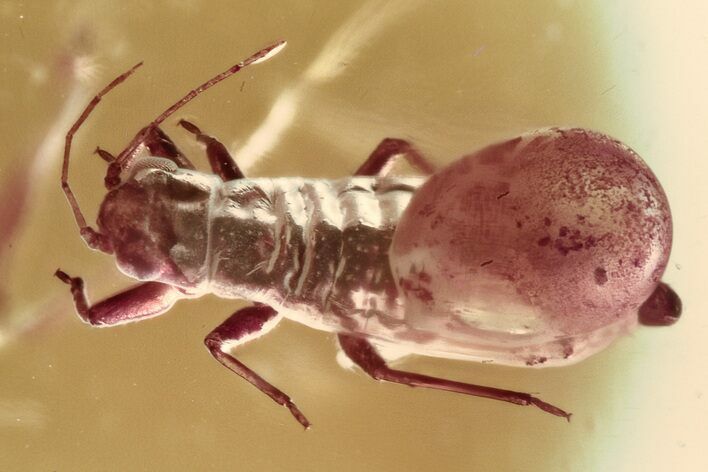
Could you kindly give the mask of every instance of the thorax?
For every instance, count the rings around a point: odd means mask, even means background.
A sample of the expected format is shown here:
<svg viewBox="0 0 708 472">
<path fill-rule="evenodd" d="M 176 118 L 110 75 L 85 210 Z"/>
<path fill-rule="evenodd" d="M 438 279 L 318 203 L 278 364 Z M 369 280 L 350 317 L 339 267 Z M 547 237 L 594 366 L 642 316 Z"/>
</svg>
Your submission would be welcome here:
<svg viewBox="0 0 708 472">
<path fill-rule="evenodd" d="M 339 180 L 321 180 L 294 178 L 264 179 L 243 179 L 225 183 L 215 190 L 211 200 L 209 222 L 208 273 L 210 290 L 222 297 L 245 298 L 269 304 L 287 316 L 305 324 L 322 329 L 367 331 L 380 325 L 392 327 L 403 320 L 402 308 L 388 262 L 388 252 L 393 232 L 415 189 L 424 181 L 420 178 L 391 178 L 353 177 Z"/>
</svg>

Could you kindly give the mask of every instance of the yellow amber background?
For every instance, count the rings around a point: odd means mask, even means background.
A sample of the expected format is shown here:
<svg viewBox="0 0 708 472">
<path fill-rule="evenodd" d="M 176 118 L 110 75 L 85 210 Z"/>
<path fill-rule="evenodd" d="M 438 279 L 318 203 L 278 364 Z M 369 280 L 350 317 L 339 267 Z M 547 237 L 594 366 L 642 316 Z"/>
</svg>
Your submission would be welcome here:
<svg viewBox="0 0 708 472">
<path fill-rule="evenodd" d="M 609 1 L 381 1 L 353 2 L 301 1 L 13 1 L 0 1 L 0 140 L 0 189 L 7 189 L 14 173 L 31 166 L 29 205 L 13 239 L 0 251 L 0 279 L 5 295 L 0 311 L 0 471 L 151 471 L 174 470 L 305 471 L 628 471 L 707 470 L 706 358 L 705 277 L 708 255 L 704 233 L 708 211 L 705 147 L 708 121 L 706 7 L 703 2 Z M 685 319 L 670 329 L 643 329 L 580 365 L 559 369 L 527 370 L 425 358 L 404 361 L 403 368 L 481 384 L 531 392 L 574 413 L 571 424 L 532 408 L 376 382 L 338 367 L 334 336 L 285 322 L 269 335 L 239 351 L 240 358 L 293 397 L 315 426 L 306 433 L 284 410 L 215 362 L 201 344 L 203 336 L 244 303 L 207 298 L 181 302 L 162 318 L 112 329 L 92 329 L 77 320 L 65 286 L 51 276 L 56 267 L 84 276 L 93 300 L 129 285 L 108 256 L 88 251 L 81 241 L 58 184 L 61 136 L 90 94 L 140 59 L 146 66 L 103 102 L 76 139 L 71 180 L 90 220 L 101 198 L 104 163 L 89 153 L 98 145 L 117 153 L 141 126 L 195 85 L 279 37 L 289 40 L 288 48 L 270 62 L 250 68 L 196 100 L 163 126 L 195 162 L 204 163 L 202 152 L 174 122 L 188 117 L 238 151 L 259 128 L 270 141 L 243 151 L 250 175 L 332 177 L 350 174 L 384 136 L 412 139 L 436 163 L 443 164 L 484 145 L 535 128 L 556 125 L 589 127 L 616 136 L 640 152 L 663 183 L 674 212 L 675 244 L 665 280 L 674 286 L 685 302 Z M 68 60 L 81 58 L 79 82 L 68 75 Z M 262 124 L 276 103 L 275 120 Z M 18 205 L 14 195 L 0 205 Z"/>
</svg>

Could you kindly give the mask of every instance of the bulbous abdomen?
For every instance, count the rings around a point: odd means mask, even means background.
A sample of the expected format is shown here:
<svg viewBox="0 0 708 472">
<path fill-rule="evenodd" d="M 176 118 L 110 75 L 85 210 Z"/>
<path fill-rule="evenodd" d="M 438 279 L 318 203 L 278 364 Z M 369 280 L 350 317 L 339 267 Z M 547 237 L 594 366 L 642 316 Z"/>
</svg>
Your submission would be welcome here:
<svg viewBox="0 0 708 472">
<path fill-rule="evenodd" d="M 420 329 L 445 332 L 452 343 L 496 346 L 496 351 L 507 349 L 495 359 L 504 363 L 526 363 L 534 356 L 543 359 L 574 357 L 578 360 L 604 347 L 614 338 L 635 325 L 638 307 L 656 288 L 667 262 L 671 244 L 672 226 L 667 199 L 655 176 L 638 156 L 623 144 L 597 133 L 574 129 L 553 129 L 539 131 L 483 149 L 456 162 L 434 176 L 418 190 L 402 218 L 394 238 L 391 253 L 392 269 L 405 300 L 407 322 Z"/>
</svg>

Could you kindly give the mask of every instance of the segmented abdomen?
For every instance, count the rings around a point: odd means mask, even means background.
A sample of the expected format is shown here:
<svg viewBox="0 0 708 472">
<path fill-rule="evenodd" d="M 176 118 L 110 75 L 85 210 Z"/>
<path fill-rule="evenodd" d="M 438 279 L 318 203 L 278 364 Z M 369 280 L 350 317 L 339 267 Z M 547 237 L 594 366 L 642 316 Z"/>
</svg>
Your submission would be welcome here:
<svg viewBox="0 0 708 472">
<path fill-rule="evenodd" d="M 389 328 L 402 321 L 402 310 L 389 265 L 388 252 L 393 232 L 413 192 L 423 182 L 421 178 L 378 179 L 367 177 L 355 177 L 333 181 L 292 178 L 270 179 L 245 179 L 226 183 L 213 198 L 210 220 L 210 278 L 213 291 L 221 296 L 247 298 L 267 303 L 306 324 L 343 328 L 356 331 L 373 329 L 380 323 Z"/>
</svg>

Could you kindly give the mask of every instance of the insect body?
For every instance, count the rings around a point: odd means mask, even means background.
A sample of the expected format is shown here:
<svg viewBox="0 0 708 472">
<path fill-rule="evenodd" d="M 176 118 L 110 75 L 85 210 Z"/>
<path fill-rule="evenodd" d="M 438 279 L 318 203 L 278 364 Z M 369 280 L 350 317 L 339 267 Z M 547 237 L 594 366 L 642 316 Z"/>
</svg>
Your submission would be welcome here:
<svg viewBox="0 0 708 472">
<path fill-rule="evenodd" d="M 387 325 L 389 330 L 403 323 L 402 307 L 388 263 L 388 250 L 395 227 L 413 192 L 423 179 L 413 178 L 382 180 L 370 177 L 355 177 L 333 181 L 311 180 L 297 178 L 221 180 L 218 176 L 181 168 L 164 159 L 164 166 L 141 169 L 123 184 L 108 194 L 102 205 L 98 222 L 101 234 L 110 234 L 119 269 L 137 280 L 159 280 L 192 295 L 210 292 L 221 297 L 247 299 L 272 306 L 303 323 L 330 330 L 348 329 L 374 335 L 379 324 Z"/>
<path fill-rule="evenodd" d="M 246 179 L 222 144 L 186 120 L 179 123 L 205 145 L 213 174 L 199 172 L 159 128 L 160 123 L 203 90 L 234 73 L 277 52 L 285 43 L 276 43 L 198 87 L 144 128 L 118 157 L 99 149 L 99 154 L 111 163 L 105 180 L 109 191 L 100 208 L 97 231 L 87 225 L 68 184 L 68 159 L 73 135 L 105 93 L 124 80 L 134 69 L 123 74 L 97 95 L 68 134 L 61 182 L 87 245 L 115 255 L 120 270 L 143 283 L 89 307 L 81 280 L 58 270 L 56 275 L 71 286 L 77 310 L 84 321 L 101 326 L 140 320 L 166 312 L 175 301 L 211 292 L 223 297 L 252 299 L 254 305 L 237 311 L 204 340 L 215 358 L 289 410 L 305 428 L 311 424 L 288 396 L 236 359 L 227 349 L 267 332 L 282 316 L 337 334 L 342 350 L 352 361 L 376 379 L 457 392 L 537 407 L 568 419 L 570 414 L 529 394 L 475 385 L 390 369 L 376 347 L 397 346 L 410 353 L 523 365 L 560 365 L 594 354 L 637 323 L 668 325 L 678 318 L 681 302 L 660 279 L 667 260 L 671 237 L 671 219 L 665 197 L 652 173 L 631 151 L 599 134 L 578 130 L 545 130 L 466 157 L 429 179 L 422 177 L 387 177 L 385 171 L 393 158 L 401 154 L 426 175 L 433 168 L 407 141 L 385 139 L 352 177 L 332 181 L 295 178 Z M 572 171 L 562 175 L 548 169 L 569 164 Z M 557 294 L 574 287 L 579 293 L 564 299 Z"/>
</svg>

